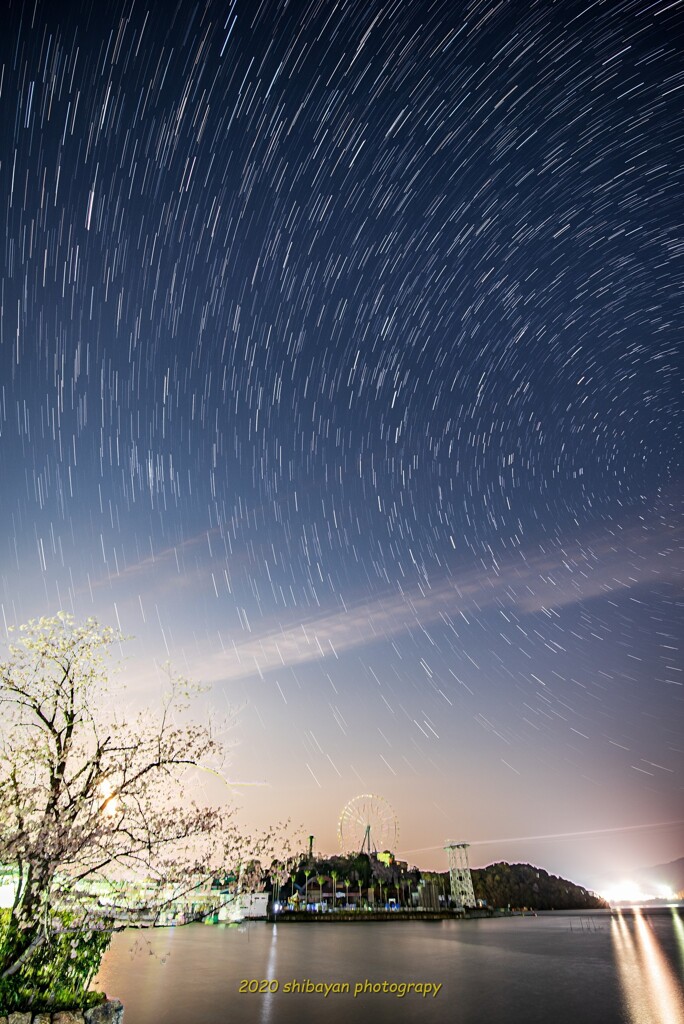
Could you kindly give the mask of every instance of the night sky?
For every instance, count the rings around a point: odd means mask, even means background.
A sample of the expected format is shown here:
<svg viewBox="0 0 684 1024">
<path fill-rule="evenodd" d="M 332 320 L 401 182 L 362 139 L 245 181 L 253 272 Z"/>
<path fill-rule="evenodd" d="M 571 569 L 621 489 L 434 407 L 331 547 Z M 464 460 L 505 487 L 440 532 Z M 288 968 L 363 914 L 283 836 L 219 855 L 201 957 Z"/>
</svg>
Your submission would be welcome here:
<svg viewBox="0 0 684 1024">
<path fill-rule="evenodd" d="M 382 794 L 397 812 L 403 858 L 444 869 L 446 838 L 475 842 L 470 861 L 527 860 L 599 889 L 633 869 L 684 855 L 682 613 L 682 387 L 684 168 L 684 9 L 679 2 L 341 0 L 150 4 L 93 2 L 4 4 L 0 81 L 0 200 L 4 214 L 0 286 L 0 597 L 5 626 L 63 609 L 81 619 L 91 614 L 135 637 L 123 647 L 131 702 L 157 699 L 164 661 L 212 687 L 198 710 L 239 707 L 229 774 L 236 795 L 251 822 L 289 817 L 334 853 L 339 810 L 357 793 Z"/>
</svg>

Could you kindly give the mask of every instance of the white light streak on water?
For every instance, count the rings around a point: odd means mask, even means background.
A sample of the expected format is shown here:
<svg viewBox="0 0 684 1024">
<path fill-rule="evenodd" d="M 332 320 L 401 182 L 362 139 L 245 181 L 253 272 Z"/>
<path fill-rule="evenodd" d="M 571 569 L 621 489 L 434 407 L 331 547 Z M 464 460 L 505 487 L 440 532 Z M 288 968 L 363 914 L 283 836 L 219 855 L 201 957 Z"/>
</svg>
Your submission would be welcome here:
<svg viewBox="0 0 684 1024">
<path fill-rule="evenodd" d="M 617 916 L 611 919 L 611 930 L 623 999 L 630 1024 L 648 1024 L 652 1021 L 650 1001 L 650 996 L 632 937 L 621 912 L 618 910 Z"/>
<path fill-rule="evenodd" d="M 635 923 L 637 944 L 642 960 L 651 994 L 653 1014 L 651 1019 L 661 1021 L 665 1024 L 684 1024 L 684 998 L 681 988 L 654 935 L 651 925 L 645 918 L 638 907 L 635 911 Z"/>
<path fill-rule="evenodd" d="M 268 958 L 268 963 L 266 973 L 266 978 L 270 981 L 274 981 L 278 979 L 277 968 L 277 925 L 273 926 Z M 270 991 L 257 998 L 262 999 L 261 1016 L 261 1024 L 269 1024 L 272 1018 L 273 1012 L 273 1003 L 274 995 Z"/>
<path fill-rule="evenodd" d="M 627 923 L 620 910 L 612 920 L 611 929 L 623 997 L 630 1024 L 684 1024 L 684 999 L 681 988 L 656 939 L 651 926 L 638 907 L 633 909 L 635 938 L 633 938 Z M 681 922 L 677 916 L 677 921 L 681 929 Z"/>
<path fill-rule="evenodd" d="M 684 976 L 684 926 L 676 908 L 671 909 L 673 928 L 677 943 L 683 974 Z"/>
</svg>

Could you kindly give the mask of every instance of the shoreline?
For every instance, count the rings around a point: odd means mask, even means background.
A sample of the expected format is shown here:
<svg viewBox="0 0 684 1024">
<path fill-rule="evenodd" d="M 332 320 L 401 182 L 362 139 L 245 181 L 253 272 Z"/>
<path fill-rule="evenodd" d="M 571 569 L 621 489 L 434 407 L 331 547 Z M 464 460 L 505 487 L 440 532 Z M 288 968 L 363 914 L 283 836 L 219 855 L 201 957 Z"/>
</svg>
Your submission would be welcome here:
<svg viewBox="0 0 684 1024">
<path fill-rule="evenodd" d="M 514 915 L 514 911 L 478 909 L 468 912 L 449 910 L 393 911 L 331 911 L 324 913 L 318 913 L 287 911 L 276 914 L 271 913 L 266 917 L 267 922 L 273 924 L 286 923 L 303 924 L 324 922 L 329 923 L 361 923 L 395 921 L 414 922 L 453 920 L 465 920 L 479 918 L 509 917 Z"/>
</svg>

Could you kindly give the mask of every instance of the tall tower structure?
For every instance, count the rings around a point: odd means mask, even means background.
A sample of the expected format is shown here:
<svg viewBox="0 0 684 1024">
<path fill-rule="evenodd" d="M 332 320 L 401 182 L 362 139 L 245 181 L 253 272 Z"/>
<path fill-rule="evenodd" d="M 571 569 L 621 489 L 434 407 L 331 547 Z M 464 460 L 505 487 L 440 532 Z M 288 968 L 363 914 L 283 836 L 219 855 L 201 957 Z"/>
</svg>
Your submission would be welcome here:
<svg viewBox="0 0 684 1024">
<path fill-rule="evenodd" d="M 467 852 L 469 844 L 464 842 L 458 843 L 448 840 L 444 848 L 448 854 L 451 891 L 451 897 L 457 906 L 465 908 L 474 908 L 476 904 Z"/>
</svg>

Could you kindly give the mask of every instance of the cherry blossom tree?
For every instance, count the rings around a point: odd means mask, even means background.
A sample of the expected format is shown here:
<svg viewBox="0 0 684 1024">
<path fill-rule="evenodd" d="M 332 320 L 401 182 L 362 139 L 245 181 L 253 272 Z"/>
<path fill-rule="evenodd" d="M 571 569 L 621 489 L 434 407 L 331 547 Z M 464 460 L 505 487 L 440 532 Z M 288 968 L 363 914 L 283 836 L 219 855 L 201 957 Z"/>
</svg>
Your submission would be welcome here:
<svg viewBox="0 0 684 1024">
<path fill-rule="evenodd" d="M 14 899 L 0 932 L 0 994 L 37 965 L 49 960 L 57 935 L 72 932 L 74 951 L 78 940 L 112 928 L 112 920 L 157 919 L 165 907 L 222 873 L 240 877 L 240 866 L 268 856 L 283 834 L 272 827 L 261 840 L 242 835 L 230 806 L 208 806 L 201 800 L 195 767 L 219 765 L 224 751 L 210 723 L 187 723 L 192 686 L 169 671 L 169 689 L 158 711 L 127 715 L 120 693 L 112 681 L 110 650 L 123 639 L 118 632 L 91 619 L 80 625 L 63 613 L 32 621 L 18 630 L 6 661 L 0 664 L 0 865 L 14 873 Z M 105 944 L 94 958 L 96 970 Z"/>
</svg>

